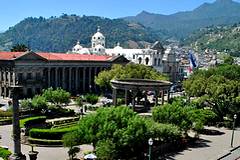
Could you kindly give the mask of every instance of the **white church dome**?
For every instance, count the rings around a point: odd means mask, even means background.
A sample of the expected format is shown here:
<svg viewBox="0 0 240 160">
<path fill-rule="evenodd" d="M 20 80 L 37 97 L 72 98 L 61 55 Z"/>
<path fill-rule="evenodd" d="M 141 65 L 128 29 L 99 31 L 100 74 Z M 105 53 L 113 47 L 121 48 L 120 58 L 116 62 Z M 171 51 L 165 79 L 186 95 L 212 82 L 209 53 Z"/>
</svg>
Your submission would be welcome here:
<svg viewBox="0 0 240 160">
<path fill-rule="evenodd" d="M 104 40 L 105 38 L 101 32 L 100 31 L 100 27 L 98 27 L 97 32 L 92 36 L 92 40 Z"/>
<path fill-rule="evenodd" d="M 124 49 L 120 46 L 120 42 L 119 44 L 118 42 L 116 47 L 114 47 L 114 50 L 120 50 Z"/>
<path fill-rule="evenodd" d="M 75 46 L 74 46 L 72 50 L 75 51 L 79 51 L 84 47 L 81 46 L 79 40 Z"/>
</svg>

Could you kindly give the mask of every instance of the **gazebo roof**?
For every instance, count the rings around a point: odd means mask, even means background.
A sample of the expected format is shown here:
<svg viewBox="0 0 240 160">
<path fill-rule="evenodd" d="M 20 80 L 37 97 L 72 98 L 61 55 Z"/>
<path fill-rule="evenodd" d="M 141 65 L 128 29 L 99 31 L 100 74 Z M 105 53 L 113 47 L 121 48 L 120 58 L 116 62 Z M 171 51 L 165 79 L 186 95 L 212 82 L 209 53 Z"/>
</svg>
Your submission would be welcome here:
<svg viewBox="0 0 240 160">
<path fill-rule="evenodd" d="M 168 81 L 157 80 L 143 79 L 125 79 L 123 80 L 112 80 L 111 83 L 113 88 L 118 89 L 139 90 L 146 90 L 151 91 L 162 90 L 169 89 L 171 87 L 172 83 Z"/>
</svg>

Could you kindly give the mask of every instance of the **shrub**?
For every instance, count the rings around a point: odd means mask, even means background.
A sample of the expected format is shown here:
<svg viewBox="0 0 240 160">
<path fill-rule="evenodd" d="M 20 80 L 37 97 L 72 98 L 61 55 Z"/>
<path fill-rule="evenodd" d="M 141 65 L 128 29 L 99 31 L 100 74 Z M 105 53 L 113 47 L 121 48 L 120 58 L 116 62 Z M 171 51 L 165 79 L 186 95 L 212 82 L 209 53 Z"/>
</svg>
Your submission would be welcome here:
<svg viewBox="0 0 240 160">
<path fill-rule="evenodd" d="M 63 141 L 61 140 L 56 140 L 42 139 L 38 139 L 29 137 L 28 140 L 31 144 L 35 144 L 46 145 L 62 145 L 63 143 Z"/>
<path fill-rule="evenodd" d="M 77 130 L 77 127 L 75 126 L 70 128 L 68 127 L 69 128 L 53 129 L 40 129 L 34 128 L 29 131 L 29 136 L 32 138 L 42 139 L 57 140 L 61 140 L 64 134 L 65 134 L 69 132 L 73 132 L 73 131 Z"/>
<path fill-rule="evenodd" d="M 88 103 L 92 104 L 92 105 L 97 103 L 98 101 L 98 96 L 93 94 L 89 94 L 85 95 L 85 98 Z"/>
<path fill-rule="evenodd" d="M 14 112 L 8 111 L 4 111 L 0 110 L 0 117 L 12 117 L 13 113 Z"/>
<path fill-rule="evenodd" d="M 27 118 L 20 120 L 20 127 L 22 128 L 26 127 L 24 128 L 27 128 L 32 125 L 45 123 L 46 119 L 46 116 L 39 116 L 37 117 L 33 117 Z"/>
<path fill-rule="evenodd" d="M 4 160 L 8 160 L 8 158 L 12 153 L 10 151 L 0 147 L 0 157 L 4 159 Z"/>
<path fill-rule="evenodd" d="M 13 123 L 12 122 L 12 118 L 3 118 L 5 119 L 0 119 L 0 125 L 5 125 Z"/>
</svg>

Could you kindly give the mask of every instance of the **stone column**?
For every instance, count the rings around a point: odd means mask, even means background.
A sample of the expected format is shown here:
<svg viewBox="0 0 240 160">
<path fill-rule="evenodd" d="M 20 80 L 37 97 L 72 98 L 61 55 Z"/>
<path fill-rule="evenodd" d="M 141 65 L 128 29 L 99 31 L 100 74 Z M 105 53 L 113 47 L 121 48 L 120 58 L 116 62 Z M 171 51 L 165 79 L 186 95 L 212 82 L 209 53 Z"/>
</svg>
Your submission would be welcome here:
<svg viewBox="0 0 240 160">
<path fill-rule="evenodd" d="M 170 91 L 168 89 L 167 94 L 167 102 L 169 102 L 170 96 Z"/>
<path fill-rule="evenodd" d="M 79 93 L 79 69 L 77 66 L 75 69 L 75 86 L 76 94 Z"/>
<path fill-rule="evenodd" d="M 13 78 L 13 85 L 16 85 L 16 73 L 17 72 L 13 71 L 12 80 Z"/>
<path fill-rule="evenodd" d="M 91 75 L 92 67 L 89 67 L 89 84 L 88 88 L 89 86 L 89 91 L 92 92 L 92 89 L 93 87 L 91 83 L 91 77 L 92 79 Z"/>
<path fill-rule="evenodd" d="M 19 117 L 19 110 L 18 93 L 20 92 L 19 89 L 23 87 L 17 86 L 13 86 L 12 85 L 11 90 L 13 96 L 12 100 L 13 106 L 13 134 L 14 148 L 14 152 L 12 156 L 10 156 L 10 160 L 26 160 L 26 156 L 21 153 L 21 145 L 20 140 L 21 140 L 20 136 L 20 132 Z"/>
<path fill-rule="evenodd" d="M 83 89 L 82 87 L 84 93 L 86 90 L 86 67 L 83 67 L 83 78 L 82 76 L 83 84 Z"/>
<path fill-rule="evenodd" d="M 65 67 L 63 67 L 62 70 L 62 87 L 65 91 L 66 89 L 66 80 L 65 71 Z"/>
<path fill-rule="evenodd" d="M 93 77 L 94 79 L 96 75 L 97 77 L 97 69 L 99 68 L 95 67 L 94 70 L 94 77 Z M 97 85 L 94 83 L 96 82 L 93 83 L 94 87 L 94 91 L 97 92 Z"/>
<path fill-rule="evenodd" d="M 117 106 L 117 89 L 113 88 L 113 105 L 116 106 Z"/>
<path fill-rule="evenodd" d="M 2 88 L 3 84 L 2 77 L 2 67 L 0 70 L 0 98 L 2 95 Z"/>
<path fill-rule="evenodd" d="M 8 73 L 8 84 L 10 87 L 11 83 L 11 70 L 9 68 Z"/>
<path fill-rule="evenodd" d="M 6 82 L 6 76 L 7 78 L 6 73 L 6 69 L 4 69 L 3 75 L 3 79 L 4 93 L 4 97 L 7 97 L 7 93 Z"/>
<path fill-rule="evenodd" d="M 161 93 L 162 95 L 162 105 L 164 105 L 164 91 L 163 89 Z"/>
<path fill-rule="evenodd" d="M 55 86 L 57 89 L 58 85 L 58 79 L 59 81 L 58 74 L 58 67 L 55 67 Z"/>
<path fill-rule="evenodd" d="M 51 68 L 49 66 L 48 71 L 48 87 L 51 87 Z"/>
<path fill-rule="evenodd" d="M 69 67 L 69 78 L 68 76 L 69 80 L 69 87 L 68 88 L 69 92 L 71 92 L 72 86 L 72 81 L 71 83 L 72 77 L 71 78 L 72 73 L 72 69 L 73 68 Z"/>
<path fill-rule="evenodd" d="M 128 91 L 129 90 L 125 89 L 125 105 L 128 106 Z"/>
<path fill-rule="evenodd" d="M 158 104 L 158 99 L 159 93 L 156 89 L 155 92 L 155 106 L 159 105 Z"/>
</svg>

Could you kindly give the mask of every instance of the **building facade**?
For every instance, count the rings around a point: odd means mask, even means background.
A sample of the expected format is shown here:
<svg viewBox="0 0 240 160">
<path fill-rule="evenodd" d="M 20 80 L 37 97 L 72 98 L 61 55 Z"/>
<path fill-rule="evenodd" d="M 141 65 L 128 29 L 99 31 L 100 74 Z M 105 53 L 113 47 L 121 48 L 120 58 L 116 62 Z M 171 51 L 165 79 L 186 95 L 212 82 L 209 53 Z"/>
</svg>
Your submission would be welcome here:
<svg viewBox="0 0 240 160">
<path fill-rule="evenodd" d="M 178 71 L 179 61 L 178 61 L 176 56 L 171 49 L 166 52 L 162 45 L 159 41 L 155 42 L 153 45 L 149 45 L 147 48 L 141 49 L 128 49 L 121 47 L 119 42 L 114 48 L 106 48 L 106 39 L 104 35 L 100 32 L 100 28 L 98 26 L 97 32 L 93 35 L 91 39 L 91 44 L 92 42 L 91 48 L 85 48 L 81 46 L 79 40 L 77 43 L 68 54 L 74 53 L 75 54 L 99 55 L 104 55 L 113 56 L 122 55 L 128 59 L 130 61 L 137 64 L 141 64 L 155 68 L 158 72 L 163 73 L 165 73 L 169 75 L 171 81 L 174 82 L 178 80 Z"/>
<path fill-rule="evenodd" d="M 70 92 L 74 95 L 89 92 L 97 92 L 99 89 L 94 82 L 94 78 L 103 70 L 110 69 L 113 64 L 125 64 L 129 62 L 127 59 L 122 56 L 114 56 L 92 55 L 69 54 L 57 53 L 50 53 L 20 52 L 0 52 L 0 95 L 4 97 L 10 97 L 10 86 L 15 85 L 19 85 L 23 86 L 20 94 L 22 97 L 30 97 L 41 92 L 42 89 L 51 87 L 56 88 L 60 87 Z"/>
</svg>

